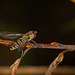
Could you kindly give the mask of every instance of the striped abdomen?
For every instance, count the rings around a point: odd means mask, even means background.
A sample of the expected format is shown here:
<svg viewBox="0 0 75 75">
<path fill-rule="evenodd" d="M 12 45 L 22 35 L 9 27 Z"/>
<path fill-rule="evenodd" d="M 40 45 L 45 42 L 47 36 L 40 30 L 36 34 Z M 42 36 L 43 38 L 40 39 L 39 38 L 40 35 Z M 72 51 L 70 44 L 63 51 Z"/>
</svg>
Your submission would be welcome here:
<svg viewBox="0 0 75 75">
<path fill-rule="evenodd" d="M 16 41 L 18 42 L 13 43 L 15 44 L 11 46 L 10 50 L 14 50 L 18 48 L 18 47 L 26 42 L 25 39 L 21 38 L 18 40 Z"/>
</svg>

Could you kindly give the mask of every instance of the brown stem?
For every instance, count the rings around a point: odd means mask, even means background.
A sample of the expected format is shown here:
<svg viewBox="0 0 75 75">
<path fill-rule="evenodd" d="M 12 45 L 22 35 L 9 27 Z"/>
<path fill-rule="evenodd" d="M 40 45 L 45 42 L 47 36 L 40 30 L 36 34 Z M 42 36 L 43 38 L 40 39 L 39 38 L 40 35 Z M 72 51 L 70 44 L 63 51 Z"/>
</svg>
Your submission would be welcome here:
<svg viewBox="0 0 75 75">
<path fill-rule="evenodd" d="M 26 46 L 28 49 L 29 47 L 36 48 L 44 48 L 57 49 L 68 49 L 72 51 L 75 50 L 75 45 L 68 45 L 58 44 L 56 45 L 48 44 L 36 43 L 37 44 L 32 43 L 28 43 Z"/>
</svg>

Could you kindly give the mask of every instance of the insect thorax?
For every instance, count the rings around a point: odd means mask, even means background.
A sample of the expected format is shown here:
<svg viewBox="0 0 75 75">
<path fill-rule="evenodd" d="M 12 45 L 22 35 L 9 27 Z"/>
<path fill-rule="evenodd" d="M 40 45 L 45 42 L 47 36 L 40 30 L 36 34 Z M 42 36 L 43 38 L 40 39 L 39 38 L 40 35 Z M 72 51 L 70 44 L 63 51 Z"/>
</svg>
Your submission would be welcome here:
<svg viewBox="0 0 75 75">
<path fill-rule="evenodd" d="M 24 34 L 22 38 L 26 40 L 26 42 L 32 40 L 34 37 L 34 35 L 32 31 L 29 32 L 25 34 Z"/>
</svg>

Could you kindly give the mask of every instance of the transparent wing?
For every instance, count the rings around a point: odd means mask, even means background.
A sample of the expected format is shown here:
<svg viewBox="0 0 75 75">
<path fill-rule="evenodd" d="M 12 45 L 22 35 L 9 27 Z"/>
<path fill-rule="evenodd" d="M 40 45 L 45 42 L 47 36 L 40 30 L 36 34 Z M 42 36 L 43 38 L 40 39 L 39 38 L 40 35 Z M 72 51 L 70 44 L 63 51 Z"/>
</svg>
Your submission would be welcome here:
<svg viewBox="0 0 75 75">
<path fill-rule="evenodd" d="M 25 34 L 13 32 L 3 31 L 4 32 L 0 32 L 0 36 L 5 37 L 3 38 L 13 39 L 23 36 Z"/>
<path fill-rule="evenodd" d="M 20 51 L 24 49 L 26 45 L 26 43 L 23 43 L 18 46 L 18 51 Z"/>
</svg>

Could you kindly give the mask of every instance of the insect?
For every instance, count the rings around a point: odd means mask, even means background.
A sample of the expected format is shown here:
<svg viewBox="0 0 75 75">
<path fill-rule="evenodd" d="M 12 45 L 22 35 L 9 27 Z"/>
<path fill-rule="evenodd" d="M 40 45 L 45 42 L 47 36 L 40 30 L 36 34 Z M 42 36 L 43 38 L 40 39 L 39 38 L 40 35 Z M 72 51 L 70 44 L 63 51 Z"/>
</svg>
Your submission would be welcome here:
<svg viewBox="0 0 75 75">
<path fill-rule="evenodd" d="M 34 31 L 30 31 L 24 34 L 12 32 L 8 32 L 4 31 L 5 32 L 0 32 L 0 36 L 5 37 L 3 38 L 14 39 L 20 37 L 15 43 L 14 41 L 14 43 L 10 48 L 10 50 L 13 50 L 18 49 L 19 51 L 23 49 L 26 45 L 28 43 L 31 41 L 35 43 L 36 42 L 31 40 L 34 39 L 36 37 L 36 33 L 38 32 Z"/>
</svg>

